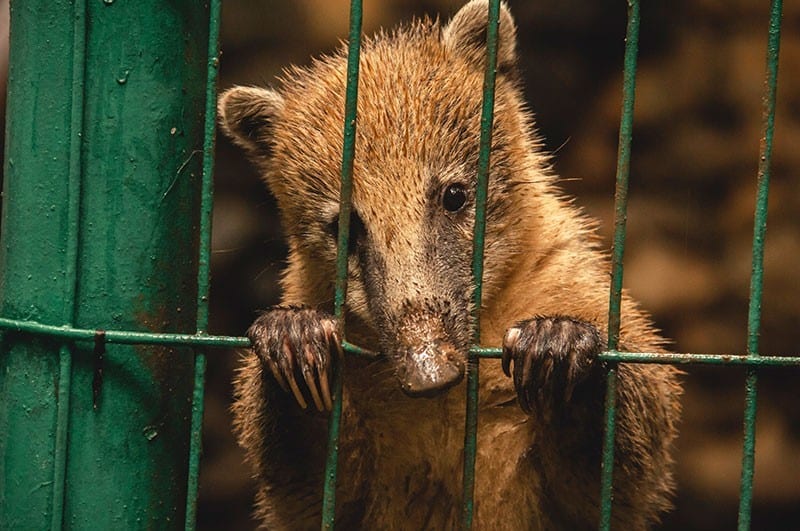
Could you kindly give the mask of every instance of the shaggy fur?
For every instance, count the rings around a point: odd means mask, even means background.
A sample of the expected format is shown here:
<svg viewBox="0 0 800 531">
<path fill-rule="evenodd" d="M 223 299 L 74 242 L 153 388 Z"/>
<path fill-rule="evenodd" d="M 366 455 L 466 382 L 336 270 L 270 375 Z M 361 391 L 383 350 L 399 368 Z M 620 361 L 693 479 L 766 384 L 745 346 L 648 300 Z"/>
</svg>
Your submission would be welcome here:
<svg viewBox="0 0 800 531">
<path fill-rule="evenodd" d="M 279 90 L 236 86 L 221 96 L 220 111 L 223 130 L 248 153 L 277 200 L 290 251 L 283 282 L 283 306 L 264 313 L 249 330 L 256 349 L 246 354 L 236 382 L 235 431 L 258 480 L 257 517 L 272 529 L 311 529 L 319 525 L 327 416 L 310 410 L 329 408 L 327 383 L 334 363 L 344 363 L 343 419 L 336 518 L 342 529 L 451 529 L 459 527 L 465 396 L 462 379 L 472 326 L 471 248 L 485 45 L 486 1 L 471 1 L 446 26 L 426 19 L 367 40 L 362 44 L 346 322 L 347 340 L 385 353 L 378 361 L 337 354 L 337 325 L 332 315 L 346 58 L 345 50 L 284 74 Z M 515 75 L 516 29 L 506 6 L 502 6 L 481 319 L 481 344 L 504 347 L 504 360 L 481 363 L 474 527 L 481 529 L 588 529 L 596 527 L 599 510 L 599 479 L 605 373 L 596 355 L 605 348 L 609 267 L 594 235 L 594 226 L 560 191 L 534 130 Z M 669 366 L 619 365 L 614 514 L 615 529 L 647 529 L 669 505 L 673 486 L 671 450 L 679 414 L 677 371 Z M 624 350 L 661 351 L 663 342 L 644 313 L 624 295 L 621 340 Z"/>
</svg>

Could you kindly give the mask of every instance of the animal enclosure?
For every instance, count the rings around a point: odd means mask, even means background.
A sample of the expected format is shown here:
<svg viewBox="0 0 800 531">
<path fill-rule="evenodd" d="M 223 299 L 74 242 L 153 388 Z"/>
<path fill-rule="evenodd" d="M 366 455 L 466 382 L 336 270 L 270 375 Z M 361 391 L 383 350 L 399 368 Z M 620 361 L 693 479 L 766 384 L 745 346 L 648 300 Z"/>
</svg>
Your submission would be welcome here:
<svg viewBox="0 0 800 531">
<path fill-rule="evenodd" d="M 218 54 L 219 2 L 203 8 L 187 2 L 175 13 L 163 13 L 157 2 L 139 2 L 134 8 L 109 0 L 96 2 L 13 4 L 8 146 L 2 229 L 2 371 L 4 403 L 0 408 L 3 492 L 0 514 L 2 527 L 24 521 L 36 527 L 60 528 L 83 523 L 136 526 L 143 521 L 194 525 L 202 411 L 205 348 L 248 345 L 246 338 L 207 335 L 211 191 Z M 799 357 L 759 357 L 758 340 L 767 196 L 773 129 L 781 3 L 774 1 L 768 49 L 763 142 L 759 169 L 747 355 L 621 353 L 615 351 L 618 330 L 639 22 L 639 1 L 630 1 L 617 178 L 617 218 L 610 302 L 610 350 L 601 357 L 609 364 L 606 442 L 613 440 L 617 362 L 731 364 L 747 367 L 747 395 L 739 519 L 741 529 L 749 528 L 753 467 L 757 371 L 762 365 L 800 365 Z M 347 249 L 347 202 L 354 133 L 361 2 L 352 2 L 351 65 L 343 163 L 339 249 Z M 498 358 L 500 350 L 474 347 L 468 385 L 470 412 L 465 432 L 464 527 L 470 526 L 478 368 L 481 358 Z M 499 1 L 491 4 L 479 191 L 485 200 L 491 126 L 494 52 Z M 337 431 L 340 402 L 331 419 L 329 471 L 326 475 L 324 527 L 333 527 Z M 144 56 L 122 48 L 110 59 L 97 51 L 113 47 L 114 35 L 133 27 L 147 44 Z M 604 454 L 602 528 L 609 528 L 612 503 L 613 450 L 608 442 Z M 483 226 L 478 221 L 475 240 L 476 299 L 480 299 Z M 336 313 L 343 307 L 346 253 L 341 252 Z M 94 483 L 98 459 L 106 460 L 103 470 L 113 481 Z M 165 104 L 155 109 L 147 104 L 154 91 Z M 52 63 L 67 65 L 59 77 L 49 75 Z M 344 349 L 357 356 L 361 349 L 344 341 Z M 64 40 L 53 50 L 44 41 Z M 43 36 L 42 25 L 59 30 Z M 141 127 L 116 128 L 121 121 Z"/>
</svg>

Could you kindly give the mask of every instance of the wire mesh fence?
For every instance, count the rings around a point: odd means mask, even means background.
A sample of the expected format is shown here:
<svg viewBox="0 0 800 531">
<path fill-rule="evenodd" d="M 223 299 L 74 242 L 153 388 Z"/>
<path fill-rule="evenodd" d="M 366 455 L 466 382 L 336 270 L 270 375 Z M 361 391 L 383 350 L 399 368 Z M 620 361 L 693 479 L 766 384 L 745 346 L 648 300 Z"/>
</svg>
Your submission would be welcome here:
<svg viewBox="0 0 800 531">
<path fill-rule="evenodd" d="M 750 529 L 754 462 L 758 368 L 764 366 L 800 366 L 800 357 L 759 355 L 764 243 L 774 125 L 782 4 L 781 0 L 772 1 L 767 50 L 767 71 L 763 104 L 763 139 L 760 150 L 753 244 L 747 352 L 741 355 L 636 353 L 616 351 L 619 334 L 628 181 L 629 175 L 639 28 L 639 0 L 629 0 L 615 202 L 616 215 L 609 311 L 609 350 L 599 356 L 608 366 L 605 433 L 602 472 L 602 505 L 600 529 L 610 529 L 613 506 L 612 482 L 614 455 L 616 364 L 625 363 L 706 364 L 720 366 L 745 366 L 747 370 L 739 518 L 739 529 Z M 186 493 L 185 528 L 195 528 L 197 481 L 199 471 L 205 348 L 249 346 L 247 338 L 207 335 L 208 301 L 216 83 L 218 65 L 219 0 L 211 0 L 208 13 L 205 104 L 202 152 L 202 175 L 197 266 L 196 329 L 195 334 L 161 333 L 80 327 L 69 319 L 65 325 L 49 324 L 36 319 L 0 318 L 5 346 L 7 337 L 48 337 L 59 345 L 60 374 L 58 395 L 65 403 L 70 391 L 69 376 L 74 362 L 70 346 L 77 342 L 188 347 L 194 350 L 194 373 Z M 351 5 L 347 94 L 338 245 L 339 249 L 336 289 L 336 314 L 343 323 L 346 286 L 349 210 L 355 139 L 359 52 L 363 8 L 359 0 L 352 0 Z M 476 308 L 480 308 L 486 197 L 490 153 L 499 0 L 490 0 L 487 39 L 487 57 L 482 115 L 473 262 Z M 501 350 L 474 346 L 470 351 L 467 391 L 462 526 L 470 529 L 472 521 L 479 368 L 481 358 L 500 358 Z M 342 372 L 335 373 L 334 406 L 329 425 L 329 451 L 324 479 L 323 528 L 334 528 L 337 443 L 341 412 Z M 55 420 L 59 427 L 54 442 L 56 459 L 52 481 L 63 486 L 53 494 L 52 529 L 63 526 L 63 489 L 69 427 L 69 409 L 60 406 Z M 68 237 L 67 262 L 77 269 L 80 222 L 77 207 L 71 209 L 73 232 Z M 75 79 L 83 79 L 81 34 L 74 36 L 76 60 Z M 74 95 L 78 103 L 71 108 L 74 120 L 82 120 L 80 83 Z M 344 350 L 352 355 L 364 354 L 361 348 L 346 341 L 346 326 L 342 331 Z M 78 179 L 71 185 L 70 196 L 76 205 L 81 192 Z M 86 15 L 86 6 L 77 1 L 76 13 Z M 13 236 L 4 222 L 4 241 Z M 481 341 L 476 331 L 474 345 Z M 67 303 L 74 304 L 74 295 Z"/>
</svg>

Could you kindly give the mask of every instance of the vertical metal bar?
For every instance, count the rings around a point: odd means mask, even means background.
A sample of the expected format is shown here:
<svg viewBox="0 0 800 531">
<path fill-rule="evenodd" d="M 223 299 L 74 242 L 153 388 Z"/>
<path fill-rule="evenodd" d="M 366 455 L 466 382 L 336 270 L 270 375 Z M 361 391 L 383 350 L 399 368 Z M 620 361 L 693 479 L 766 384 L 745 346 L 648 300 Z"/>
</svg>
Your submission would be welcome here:
<svg viewBox="0 0 800 531">
<path fill-rule="evenodd" d="M 71 386 L 72 354 L 70 346 L 62 345 L 59 350 L 58 356 L 59 364 L 59 372 L 56 397 L 57 407 L 53 476 L 52 516 L 50 526 L 52 530 L 60 530 L 63 526 L 66 489 L 66 472 L 69 426 L 69 410 Z"/>
<path fill-rule="evenodd" d="M 619 136 L 615 196 L 615 230 L 612 254 L 612 275 L 609 304 L 608 335 L 608 349 L 613 351 L 618 348 L 620 330 L 624 248 L 625 244 L 627 213 L 627 197 L 630 168 L 630 150 L 632 134 L 639 27 L 639 0 L 628 0 L 628 16 L 624 62 L 622 112 Z M 613 501 L 613 478 L 617 377 L 616 364 L 611 364 L 608 371 L 605 405 L 605 431 L 601 467 L 601 497 L 600 530 L 609 530 L 610 526 Z"/>
<path fill-rule="evenodd" d="M 65 288 L 62 312 L 63 324 L 74 325 L 75 317 L 79 260 L 80 218 L 82 167 L 82 146 L 84 111 L 84 96 L 86 57 L 86 0 L 77 0 L 73 7 L 73 43 L 70 128 L 69 135 L 69 164 L 67 202 L 67 231 L 65 251 Z M 67 462 L 70 413 L 70 397 L 72 389 L 72 346 L 64 344 L 60 347 L 58 356 L 60 369 L 57 387 L 57 422 L 54 457 L 55 462 L 53 478 L 53 504 L 51 529 L 59 530 L 63 527 L 66 492 Z"/>
<path fill-rule="evenodd" d="M 757 368 L 749 365 L 746 370 L 745 385 L 745 403 L 743 423 L 743 429 L 744 433 L 742 459 L 738 516 L 738 531 L 746 531 L 750 529 L 752 500 L 752 485 L 754 473 L 755 445 L 755 426 L 757 406 Z"/>
<path fill-rule="evenodd" d="M 216 115 L 217 84 L 219 63 L 219 39 L 221 0 L 210 0 L 209 9 L 208 51 L 207 56 L 205 116 L 201 192 L 199 247 L 197 285 L 197 299 L 196 328 L 198 334 L 205 334 L 208 326 L 209 314 L 210 263 L 213 201 L 213 180 Z M 185 530 L 189 531 L 195 528 L 199 482 L 199 471 L 202 448 L 202 426 L 204 407 L 204 379 L 206 367 L 206 358 L 204 350 L 197 348 L 194 352 L 194 378 L 192 396 L 192 413 L 190 433 L 189 463 L 186 505 Z"/>
<path fill-rule="evenodd" d="M 472 264 L 474 287 L 473 299 L 474 309 L 474 321 L 473 344 L 480 345 L 480 310 L 482 298 L 482 286 L 486 217 L 486 204 L 488 192 L 488 178 L 490 162 L 495 92 L 500 4 L 499 0 L 490 0 L 488 8 L 488 22 L 486 36 L 487 45 L 486 66 L 484 74 L 479 156 L 477 172 L 475 219 Z M 477 428 L 479 377 L 479 356 L 470 353 L 467 368 L 465 437 L 464 442 L 462 527 L 466 530 L 471 529 L 472 525 L 474 509 L 475 464 L 477 452 Z"/>
<path fill-rule="evenodd" d="M 345 99 L 345 115 L 341 176 L 339 223 L 337 258 L 337 273 L 335 289 L 334 312 L 339 324 L 342 341 L 345 341 L 345 310 L 352 187 L 352 177 L 355 151 L 360 45 L 362 21 L 362 0 L 352 0 L 350 10 L 350 22 L 347 69 L 347 81 Z M 329 420 L 329 433 L 324 482 L 322 518 L 322 529 L 333 530 L 335 517 L 335 501 L 338 460 L 338 444 L 341 420 L 342 405 L 343 364 L 340 359 L 333 375 L 333 405 Z"/>
<path fill-rule="evenodd" d="M 752 254 L 752 268 L 748 317 L 748 336 L 747 351 L 749 355 L 759 356 L 759 340 L 763 279 L 763 265 L 764 243 L 766 232 L 768 197 L 773 142 L 782 10 L 782 0 L 773 0 L 769 25 L 766 59 L 766 74 L 762 113 L 763 127 L 763 136 L 761 140 L 757 182 L 757 195 L 754 219 L 754 232 Z M 757 404 L 757 369 L 751 366 L 747 368 L 744 420 L 744 435 L 740 493 L 738 529 L 742 531 L 750 528 L 755 449 L 755 427 Z"/>
</svg>

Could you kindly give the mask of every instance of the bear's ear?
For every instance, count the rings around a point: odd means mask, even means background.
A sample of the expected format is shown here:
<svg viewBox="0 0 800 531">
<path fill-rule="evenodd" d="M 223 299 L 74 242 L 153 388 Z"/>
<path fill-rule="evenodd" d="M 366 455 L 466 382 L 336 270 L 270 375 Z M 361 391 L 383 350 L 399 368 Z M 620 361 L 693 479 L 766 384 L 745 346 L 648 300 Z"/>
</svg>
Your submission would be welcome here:
<svg viewBox="0 0 800 531">
<path fill-rule="evenodd" d="M 272 138 L 273 128 L 277 117 L 281 112 L 284 106 L 284 99 L 277 91 L 254 87 L 236 86 L 225 91 L 219 98 L 218 107 L 219 120 L 223 130 L 235 143 L 247 150 L 250 155 L 257 158 L 270 157 L 273 145 Z"/>
<path fill-rule="evenodd" d="M 443 43 L 452 53 L 461 54 L 467 57 L 469 61 L 479 68 L 484 68 L 486 55 L 486 42 L 489 6 L 488 0 L 472 0 L 461 8 L 443 30 Z M 517 60 L 516 49 L 516 26 L 508 8 L 505 3 L 501 1 L 499 21 L 497 68 L 500 73 L 508 72 L 514 69 Z"/>
</svg>

